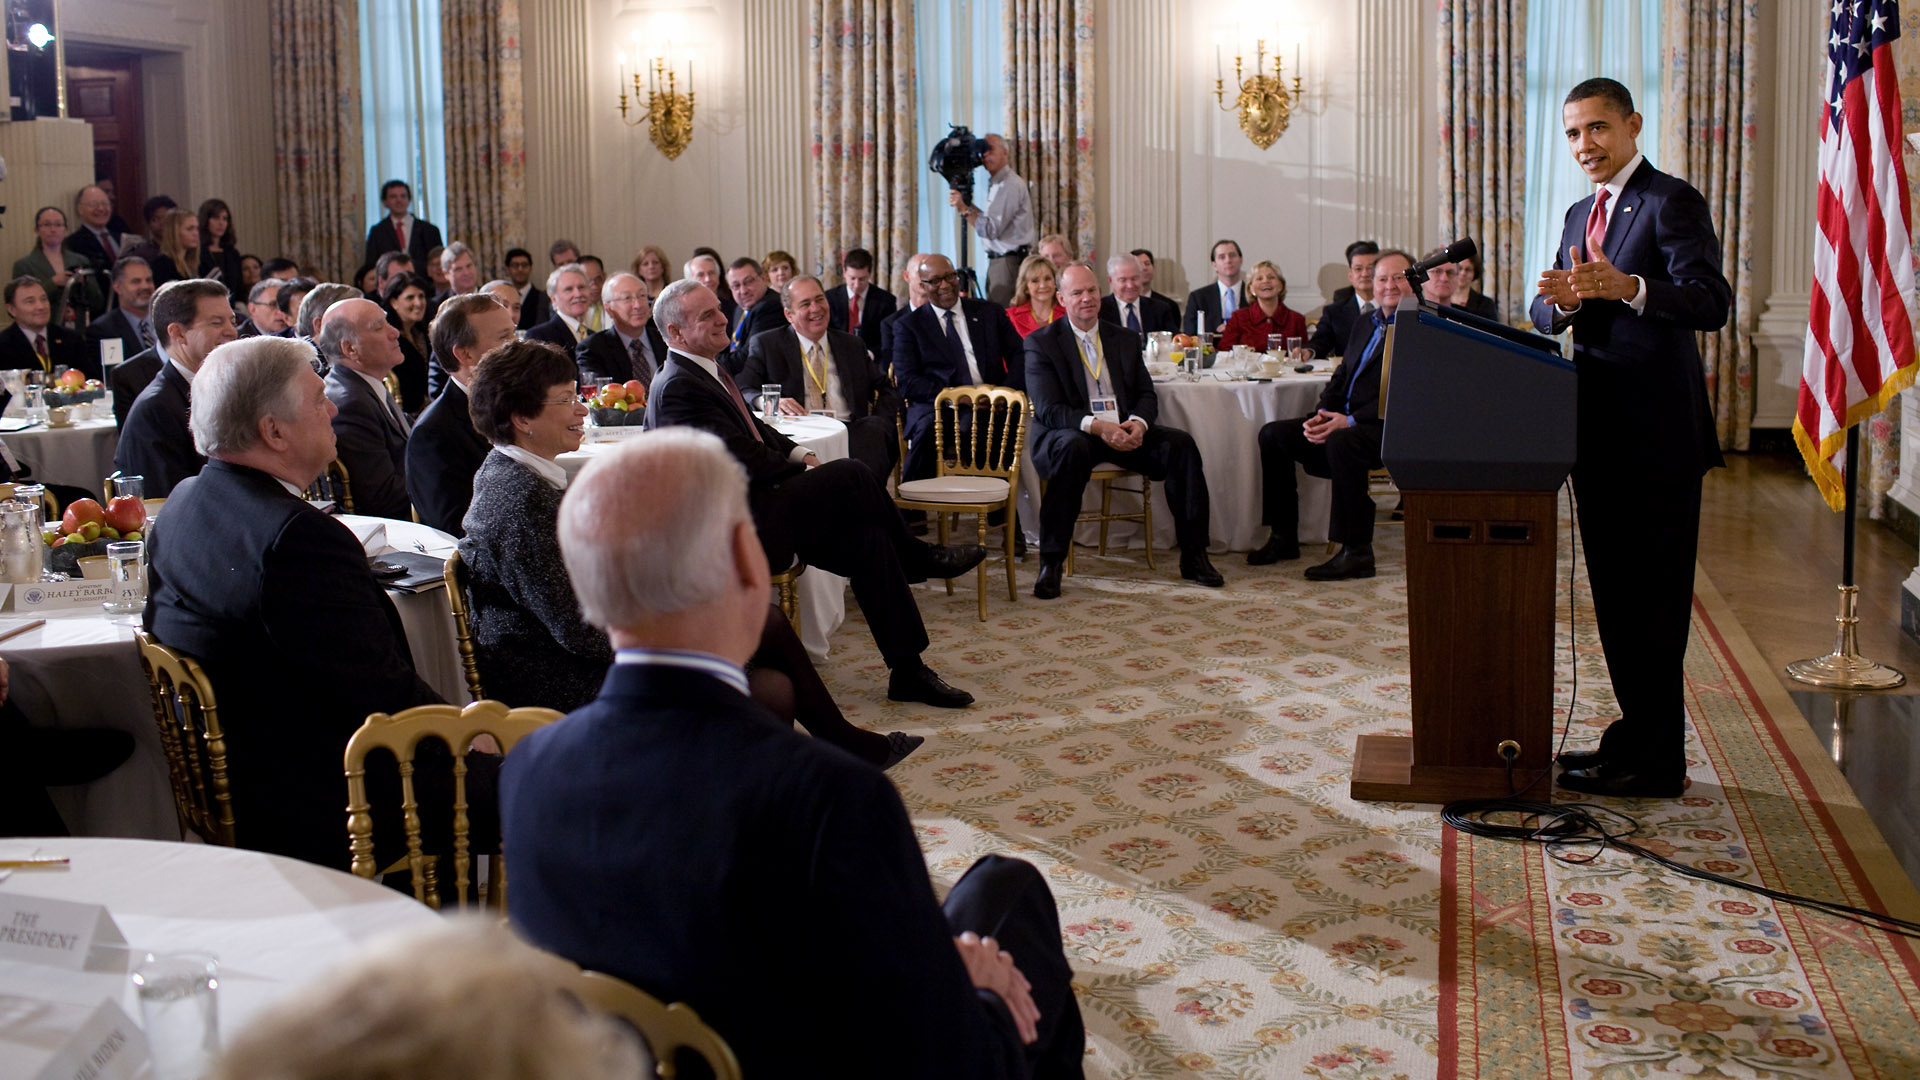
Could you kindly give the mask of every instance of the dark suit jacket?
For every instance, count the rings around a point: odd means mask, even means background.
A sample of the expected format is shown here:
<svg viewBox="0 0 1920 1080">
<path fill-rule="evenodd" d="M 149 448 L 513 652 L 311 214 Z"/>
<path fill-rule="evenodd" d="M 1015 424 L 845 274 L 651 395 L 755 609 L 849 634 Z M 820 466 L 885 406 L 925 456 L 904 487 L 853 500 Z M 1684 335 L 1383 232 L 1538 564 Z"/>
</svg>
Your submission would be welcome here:
<svg viewBox="0 0 1920 1080">
<path fill-rule="evenodd" d="M 964 354 L 947 341 L 942 320 L 945 313 L 930 303 L 902 317 L 893 329 L 894 373 L 903 398 L 909 403 L 930 404 L 943 388 L 970 385 Z M 1025 389 L 1024 345 L 1003 308 L 988 301 L 962 298 L 960 308 L 982 380 L 988 384 Z"/>
<path fill-rule="evenodd" d="M 1026 388 L 1032 403 L 1036 430 L 1079 430 L 1081 421 L 1091 414 L 1083 357 L 1068 320 L 1058 319 L 1029 335 L 1025 341 Z M 1157 397 L 1142 358 L 1142 338 L 1115 324 L 1100 322 L 1097 327 L 1106 373 L 1111 380 L 1122 419 L 1137 415 L 1150 426 L 1157 422 Z"/>
<path fill-rule="evenodd" d="M 132 318 L 121 309 L 116 307 L 90 323 L 87 329 L 88 342 L 94 346 L 91 350 L 96 368 L 98 367 L 98 342 L 116 338 L 122 342 L 122 358 L 123 364 L 149 348 L 142 340 Z M 149 326 L 157 336 L 158 331 L 149 320 Z M 99 377 L 97 371 L 89 377 Z"/>
<path fill-rule="evenodd" d="M 822 740 L 804 738 L 775 720 L 758 705 L 706 672 L 616 664 L 594 702 L 520 741 L 505 764 L 501 795 L 514 924 L 532 942 L 580 964 L 627 980 L 664 1000 L 685 1001 L 731 1045 L 746 1075 L 948 1078 L 1028 1075 L 997 996 L 973 989 L 937 903 L 902 800 L 883 774 Z M 770 902 L 786 914 L 770 919 Z"/>
<path fill-rule="evenodd" d="M 473 497 L 473 478 L 492 447 L 473 425 L 469 411 L 469 397 L 451 378 L 440 395 L 428 405 L 408 436 L 405 454 L 406 489 L 423 523 L 455 536 L 463 535 L 462 521 Z"/>
<path fill-rule="evenodd" d="M 529 330 L 553 317 L 553 309 L 547 294 L 537 287 L 531 287 L 523 301 L 517 329 L 524 331 Z"/>
<path fill-rule="evenodd" d="M 829 329 L 824 342 L 850 413 L 839 418 L 847 421 L 875 415 L 891 427 L 899 409 L 900 396 L 858 336 Z M 759 386 L 780 382 L 783 396 L 804 402 L 808 378 L 797 332 L 790 327 L 758 333 L 749 344 L 747 362 L 741 377 L 742 391 L 751 406 L 759 406 Z"/>
<path fill-rule="evenodd" d="M 557 313 L 526 331 L 526 339 L 548 342 L 563 350 L 567 355 L 572 356 L 582 341 L 575 338 L 573 331 Z"/>
<path fill-rule="evenodd" d="M 895 353 L 895 341 L 901 322 L 913 309 L 906 307 L 900 307 L 880 321 L 880 346 L 875 358 L 887 372 L 892 373 Z"/>
<path fill-rule="evenodd" d="M 65 249 L 85 257 L 94 268 L 104 273 L 109 273 L 115 260 L 109 257 L 97 237 L 83 225 L 76 225 L 62 243 Z M 113 229 L 110 221 L 108 228 L 118 255 L 130 254 L 129 245 L 138 246 L 139 237 L 126 235 Z"/>
<path fill-rule="evenodd" d="M 195 449 L 188 422 L 191 384 L 172 363 L 164 364 L 134 401 L 121 428 L 114 459 L 116 470 L 124 474 L 143 476 L 146 498 L 167 498 L 174 487 L 201 471 L 207 460 Z"/>
<path fill-rule="evenodd" d="M 757 334 L 787 325 L 778 294 L 769 289 L 759 301 L 744 312 L 732 327 L 732 339 L 739 344 L 727 351 L 721 358 L 721 365 L 738 379 L 745 367 L 748 357 L 747 345 Z M 747 387 L 743 383 L 743 393 Z"/>
<path fill-rule="evenodd" d="M 636 378 L 629 352 L 621 343 L 617 329 L 610 327 L 592 334 L 572 351 L 583 380 L 595 377 L 604 377 L 621 383 Z M 653 375 L 658 375 L 665 362 L 667 347 L 655 323 L 648 320 L 643 339 L 647 344 L 643 347 L 650 355 Z"/>
<path fill-rule="evenodd" d="M 1172 302 L 1153 294 L 1144 295 L 1137 301 L 1142 335 L 1157 332 L 1178 332 L 1180 328 L 1180 311 Z M 1100 320 L 1124 327 L 1119 300 L 1110 294 L 1102 298 L 1099 314 Z"/>
<path fill-rule="evenodd" d="M 643 426 L 648 429 L 678 425 L 695 427 L 718 436 L 747 471 L 752 491 L 764 490 L 806 470 L 788 457 L 797 444 L 755 416 L 743 417 L 723 385 L 686 357 L 670 352 L 668 362 L 653 384 Z"/>
<path fill-rule="evenodd" d="M 870 283 L 863 298 L 857 335 L 877 358 L 884 355 L 881 331 L 882 323 L 898 309 L 898 301 L 894 294 Z M 850 317 L 848 290 L 843 284 L 826 291 L 830 312 L 829 329 L 849 333 Z"/>
<path fill-rule="evenodd" d="M 1357 423 L 1370 423 L 1379 421 L 1380 381 L 1385 359 L 1385 342 L 1370 360 L 1365 360 L 1365 352 L 1377 325 L 1377 310 L 1367 318 L 1354 320 L 1342 353 L 1343 361 L 1336 367 L 1320 397 L 1317 408 L 1352 415 Z M 1405 298 L 1400 302 L 1410 306 L 1416 304 L 1412 298 Z"/>
<path fill-rule="evenodd" d="M 108 383 L 116 420 L 124 435 L 128 416 L 134 402 L 159 372 L 163 363 L 157 349 L 149 348 L 135 354 L 114 369 Z"/>
<path fill-rule="evenodd" d="M 1577 456 L 1582 466 L 1606 464 L 1613 468 L 1684 468 L 1696 474 L 1722 464 L 1694 333 L 1719 330 L 1729 317 L 1731 290 L 1721 271 L 1722 251 L 1705 201 L 1692 186 L 1642 161 L 1611 208 L 1604 252 L 1614 267 L 1645 279 L 1646 303 L 1637 316 L 1625 301 L 1589 301 L 1564 319 L 1546 296 L 1535 297 L 1530 308 L 1536 327 L 1549 333 L 1571 322 L 1578 375 Z M 1570 207 L 1556 252 L 1555 269 L 1567 269 L 1566 249 L 1584 245 L 1585 226 L 1594 199 L 1591 195 Z"/>
<path fill-rule="evenodd" d="M 1353 326 L 1360 313 L 1360 303 L 1353 288 L 1348 285 L 1337 290 L 1323 308 L 1307 344 L 1317 357 L 1341 356 Z"/>
<path fill-rule="evenodd" d="M 239 845 L 344 868 L 348 860 L 341 757 L 348 738 L 372 711 L 392 712 L 440 699 L 415 673 L 405 635 L 393 605 L 369 572 L 363 550 L 350 531 L 288 492 L 273 477 L 249 468 L 216 460 L 170 495 L 165 521 L 148 539 L 150 597 L 143 620 L 157 641 L 200 660 L 218 692 L 221 722 L 226 731 Z"/>
<path fill-rule="evenodd" d="M 325 376 L 326 395 L 338 411 L 332 421 L 337 443 L 336 455 L 347 470 L 355 514 L 410 520 L 412 509 L 407 490 L 406 467 L 407 435 L 385 403 L 385 393 L 377 394 L 361 375 L 339 364 Z"/>
<path fill-rule="evenodd" d="M 1498 303 L 1478 290 L 1470 290 L 1468 300 L 1461 308 L 1469 313 L 1484 318 L 1504 322 L 1503 314 Z"/>
<path fill-rule="evenodd" d="M 1150 291 L 1149 295 L 1155 299 L 1172 306 L 1177 313 L 1181 313 L 1181 305 L 1173 298 L 1155 291 Z"/>
<path fill-rule="evenodd" d="M 84 371 L 89 378 L 98 378 L 101 374 L 97 351 L 80 334 L 54 322 L 45 329 L 49 357 L 47 371 L 62 364 Z M 17 324 L 0 331 L 0 370 L 42 370 L 41 362 L 25 332 Z"/>
<path fill-rule="evenodd" d="M 442 234 L 436 225 L 414 216 L 407 236 L 407 251 L 419 273 L 426 274 L 428 252 L 443 245 Z M 390 217 L 383 217 L 370 227 L 365 246 L 365 262 L 372 263 L 385 253 L 399 249 L 398 238 Z"/>
<path fill-rule="evenodd" d="M 1191 292 L 1186 305 L 1182 326 L 1183 332 L 1192 333 L 1197 331 L 1196 312 L 1204 312 L 1206 317 L 1206 328 L 1208 332 L 1218 332 L 1225 321 L 1222 312 L 1217 281 L 1207 283 Z M 1249 301 L 1244 278 L 1237 288 L 1236 310 L 1246 305 Z"/>
</svg>

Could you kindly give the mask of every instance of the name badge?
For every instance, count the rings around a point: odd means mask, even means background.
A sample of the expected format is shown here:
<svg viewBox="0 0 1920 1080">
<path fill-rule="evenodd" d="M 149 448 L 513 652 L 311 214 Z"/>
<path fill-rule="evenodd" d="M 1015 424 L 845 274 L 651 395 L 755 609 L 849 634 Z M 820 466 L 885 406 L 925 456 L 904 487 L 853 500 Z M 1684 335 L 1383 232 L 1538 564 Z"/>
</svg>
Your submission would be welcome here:
<svg viewBox="0 0 1920 1080">
<path fill-rule="evenodd" d="M 149 1057 L 148 1043 L 143 1032 L 113 1000 L 103 1002 L 36 1076 L 36 1080 L 131 1080 L 140 1074 Z"/>
<path fill-rule="evenodd" d="M 1090 411 L 1094 418 L 1112 423 L 1119 423 L 1120 419 L 1117 398 L 1107 397 L 1092 398 L 1090 404 Z"/>
<path fill-rule="evenodd" d="M 124 947 L 124 939 L 104 906 L 14 894 L 0 894 L 0 959 L 17 960 L 79 970 L 86 968 L 90 952 L 97 948 Z"/>
</svg>

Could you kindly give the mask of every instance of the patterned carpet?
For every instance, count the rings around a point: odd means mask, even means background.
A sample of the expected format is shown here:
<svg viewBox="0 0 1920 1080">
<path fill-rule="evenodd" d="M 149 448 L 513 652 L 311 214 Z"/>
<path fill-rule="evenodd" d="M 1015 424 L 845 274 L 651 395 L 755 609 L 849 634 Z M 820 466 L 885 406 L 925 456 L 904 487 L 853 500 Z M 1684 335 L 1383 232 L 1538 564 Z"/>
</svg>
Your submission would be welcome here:
<svg viewBox="0 0 1920 1080">
<path fill-rule="evenodd" d="M 883 702 L 883 670 L 855 607 L 824 671 L 854 723 L 927 733 L 928 744 L 893 772 L 942 889 L 986 851 L 1020 854 L 1044 869 L 1055 892 L 1089 1034 L 1090 1077 L 1560 1077 L 1602 1080 L 1663 1073 L 1755 1077 L 1920 1077 L 1919 961 L 1911 944 L 1613 856 L 1578 870 L 1545 859 L 1541 851 L 1443 831 L 1432 808 L 1355 803 L 1346 794 L 1355 735 L 1408 731 L 1404 563 L 1398 529 L 1382 530 L 1379 578 L 1314 587 L 1300 577 L 1301 562 L 1257 570 L 1226 556 L 1227 590 L 1201 590 L 1133 559 L 1082 557 L 1059 602 L 1032 601 L 1029 559 L 1017 605 L 993 596 L 988 623 L 977 622 L 970 578 L 951 599 L 931 585 L 918 590 L 937 670 L 980 700 L 960 714 Z M 1652 846 L 1711 871 L 1915 916 L 1920 902 L 1778 685 L 1704 583 L 1690 656 L 1692 786 L 1685 800 L 1619 804 L 1653 830 Z M 1613 716 L 1612 695 L 1581 579 L 1577 651 L 1580 695 L 1569 745 L 1590 741 Z M 1560 703 L 1568 700 L 1563 598 Z"/>
</svg>

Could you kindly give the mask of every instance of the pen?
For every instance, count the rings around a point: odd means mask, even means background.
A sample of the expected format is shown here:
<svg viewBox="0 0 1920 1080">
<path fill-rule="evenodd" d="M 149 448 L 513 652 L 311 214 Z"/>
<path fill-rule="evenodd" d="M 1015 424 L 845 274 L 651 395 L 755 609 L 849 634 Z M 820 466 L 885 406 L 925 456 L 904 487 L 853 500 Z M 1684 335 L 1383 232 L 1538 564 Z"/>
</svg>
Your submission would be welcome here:
<svg viewBox="0 0 1920 1080">
<path fill-rule="evenodd" d="M 70 863 L 67 857 L 35 857 L 24 859 L 0 859 L 0 869 L 39 867 L 66 866 Z"/>
</svg>

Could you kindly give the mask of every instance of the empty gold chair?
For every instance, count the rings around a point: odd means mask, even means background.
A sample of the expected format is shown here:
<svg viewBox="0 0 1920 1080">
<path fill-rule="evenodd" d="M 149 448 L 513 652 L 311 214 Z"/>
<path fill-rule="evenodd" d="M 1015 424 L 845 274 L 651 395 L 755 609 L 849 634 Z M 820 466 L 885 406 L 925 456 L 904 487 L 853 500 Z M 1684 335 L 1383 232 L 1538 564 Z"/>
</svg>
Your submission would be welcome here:
<svg viewBox="0 0 1920 1080">
<path fill-rule="evenodd" d="M 703 1058 L 717 1080 L 740 1080 L 741 1070 L 736 1057 L 725 1041 L 701 1020 L 696 1011 L 684 1003 L 665 1004 L 631 984 L 608 974 L 581 970 L 570 989 L 590 1009 L 618 1017 L 633 1025 L 641 1033 L 655 1061 L 655 1074 L 663 1080 L 672 1080 L 678 1075 L 677 1056 L 681 1050 L 691 1051 Z"/>
<path fill-rule="evenodd" d="M 309 500 L 332 500 L 342 513 L 352 514 L 354 510 L 349 473 L 343 463 L 336 458 L 328 464 L 325 471 L 305 492 Z"/>
<path fill-rule="evenodd" d="M 442 739 L 453 753 L 453 858 L 457 904 L 469 904 L 471 863 L 466 785 L 468 747 L 480 734 L 492 735 L 504 755 L 525 735 L 562 717 L 556 710 L 534 707 L 511 709 L 499 701 L 483 700 L 460 707 L 442 704 L 418 706 L 397 714 L 373 713 L 351 737 L 344 752 L 348 794 L 348 827 L 353 873 L 371 880 L 379 871 L 374 856 L 372 813 L 366 791 L 366 755 L 376 747 L 391 750 L 399 764 L 407 853 L 403 866 L 410 871 L 415 898 L 438 909 L 437 860 L 423 851 L 419 807 L 415 792 L 413 764 L 419 744 L 426 739 Z M 490 893 L 482 891 L 480 901 L 490 907 L 505 908 L 505 869 L 498 855 L 489 857 Z"/>
<path fill-rule="evenodd" d="M 190 830 L 210 844 L 235 847 L 235 826 L 228 773 L 226 740 L 218 719 L 217 699 L 211 684 L 199 663 L 153 640 L 143 629 L 134 631 L 141 661 L 149 682 L 158 730 L 168 765 L 169 780 L 183 831 Z"/>
<path fill-rule="evenodd" d="M 1079 523 L 1090 521 L 1099 523 L 1098 553 L 1104 558 L 1107 552 L 1110 522 L 1133 520 L 1142 522 L 1148 569 L 1155 569 L 1151 482 L 1146 476 L 1112 463 L 1101 463 L 1093 467 L 1089 481 L 1100 485 L 1100 509 L 1096 511 L 1082 510 L 1076 520 L 1076 531 Z M 1131 512 L 1115 512 L 1112 508 L 1112 496 L 1116 490 L 1124 493 L 1137 494 L 1141 502 L 1140 510 Z M 1073 548 L 1070 542 L 1066 570 L 1071 574 L 1073 567 Z M 1115 485 L 1138 480 L 1138 487 Z"/>
<path fill-rule="evenodd" d="M 1018 478 L 1028 432 L 1029 400 L 1022 391 L 995 386 L 945 388 L 935 399 L 933 435 L 937 456 L 935 477 L 899 483 L 895 500 L 898 506 L 938 515 L 940 543 L 947 543 L 950 517 L 967 513 L 976 516 L 978 543 L 985 547 L 989 513 L 1002 511 L 1003 558 L 1010 601 L 1018 598 L 1014 572 L 1017 519 Z M 987 561 L 983 561 L 976 571 L 979 620 L 987 619 Z M 969 418 L 969 425 L 960 424 L 961 417 Z"/>
</svg>

